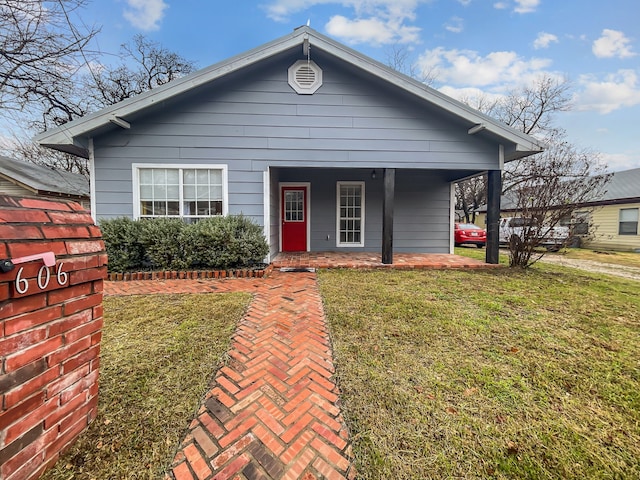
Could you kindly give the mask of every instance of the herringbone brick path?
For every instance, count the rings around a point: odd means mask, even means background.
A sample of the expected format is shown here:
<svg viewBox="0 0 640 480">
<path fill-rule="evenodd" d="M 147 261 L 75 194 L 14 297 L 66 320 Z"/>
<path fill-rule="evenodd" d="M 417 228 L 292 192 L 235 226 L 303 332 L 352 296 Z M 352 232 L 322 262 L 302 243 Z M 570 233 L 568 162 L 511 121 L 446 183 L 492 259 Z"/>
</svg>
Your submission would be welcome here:
<svg viewBox="0 0 640 480">
<path fill-rule="evenodd" d="M 254 299 L 235 333 L 229 353 L 230 361 L 217 372 L 214 383 L 192 422 L 175 458 L 171 475 L 177 480 L 208 479 L 222 480 L 279 479 L 339 479 L 352 478 L 356 475 L 351 466 L 349 439 L 338 404 L 338 390 L 332 378 L 334 372 L 331 349 L 315 273 L 289 273 L 274 272 L 267 279 L 189 280 L 106 282 L 105 294 L 219 292 L 239 290 L 253 292 Z"/>
</svg>

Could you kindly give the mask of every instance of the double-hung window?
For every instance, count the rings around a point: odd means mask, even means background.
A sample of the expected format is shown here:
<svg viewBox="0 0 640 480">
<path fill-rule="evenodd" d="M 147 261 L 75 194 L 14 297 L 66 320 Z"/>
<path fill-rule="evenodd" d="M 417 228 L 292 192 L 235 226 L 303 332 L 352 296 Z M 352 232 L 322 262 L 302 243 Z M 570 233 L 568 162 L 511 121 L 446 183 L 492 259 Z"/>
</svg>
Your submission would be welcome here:
<svg viewBox="0 0 640 480">
<path fill-rule="evenodd" d="M 184 219 L 187 223 L 213 216 L 225 215 L 228 211 L 227 186 L 227 167 L 223 165 L 206 166 L 202 165 L 165 165 L 133 164 L 134 190 L 134 217 L 139 218 L 172 217 Z"/>
<path fill-rule="evenodd" d="M 625 208 L 619 210 L 619 235 L 638 235 L 639 208 Z"/>
<path fill-rule="evenodd" d="M 364 246 L 365 204 L 364 197 L 364 182 L 337 182 L 337 246 L 348 247 L 360 247 Z"/>
</svg>

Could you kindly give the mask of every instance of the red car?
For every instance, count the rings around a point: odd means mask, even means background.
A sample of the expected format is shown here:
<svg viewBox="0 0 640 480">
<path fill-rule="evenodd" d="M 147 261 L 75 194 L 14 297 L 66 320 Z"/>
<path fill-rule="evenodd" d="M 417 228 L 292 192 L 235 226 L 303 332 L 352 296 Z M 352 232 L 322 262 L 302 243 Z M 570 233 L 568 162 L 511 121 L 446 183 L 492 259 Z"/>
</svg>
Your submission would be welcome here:
<svg viewBox="0 0 640 480">
<path fill-rule="evenodd" d="M 486 246 L 486 230 L 473 224 L 454 223 L 454 242 L 455 246 L 459 246 L 463 244 L 472 244 L 479 248 Z"/>
</svg>

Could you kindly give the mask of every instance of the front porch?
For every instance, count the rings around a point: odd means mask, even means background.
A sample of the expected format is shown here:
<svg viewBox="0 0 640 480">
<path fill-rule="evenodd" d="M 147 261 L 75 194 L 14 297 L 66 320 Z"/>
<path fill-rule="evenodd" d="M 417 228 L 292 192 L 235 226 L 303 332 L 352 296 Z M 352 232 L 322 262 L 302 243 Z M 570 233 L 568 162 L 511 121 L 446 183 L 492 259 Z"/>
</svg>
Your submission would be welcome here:
<svg viewBox="0 0 640 480">
<path fill-rule="evenodd" d="M 297 269 L 308 268 L 345 268 L 364 269 L 381 268 L 404 269 L 454 269 L 493 268 L 499 265 L 490 264 L 474 259 L 462 256 L 450 254 L 400 253 L 393 253 L 393 264 L 382 264 L 381 253 L 369 252 L 281 252 L 272 260 L 272 266 L 277 269 L 282 268 L 293 268 Z"/>
</svg>

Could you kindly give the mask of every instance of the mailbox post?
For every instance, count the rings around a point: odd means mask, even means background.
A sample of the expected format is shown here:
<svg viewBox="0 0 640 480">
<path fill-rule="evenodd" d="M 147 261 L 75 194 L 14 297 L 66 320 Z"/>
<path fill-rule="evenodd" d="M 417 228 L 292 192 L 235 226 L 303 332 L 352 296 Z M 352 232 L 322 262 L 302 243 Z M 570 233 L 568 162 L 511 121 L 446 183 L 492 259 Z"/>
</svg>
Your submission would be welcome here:
<svg viewBox="0 0 640 480">
<path fill-rule="evenodd" d="M 0 195 L 0 478 L 7 480 L 20 479 L 34 479 L 58 459 L 60 452 L 70 445 L 95 417 L 97 412 L 99 359 L 102 324 L 102 291 L 107 259 L 100 232 L 88 213 L 77 203 Z"/>
</svg>

